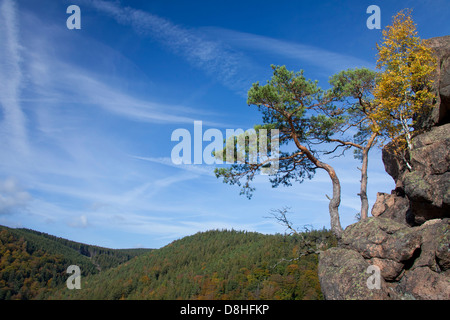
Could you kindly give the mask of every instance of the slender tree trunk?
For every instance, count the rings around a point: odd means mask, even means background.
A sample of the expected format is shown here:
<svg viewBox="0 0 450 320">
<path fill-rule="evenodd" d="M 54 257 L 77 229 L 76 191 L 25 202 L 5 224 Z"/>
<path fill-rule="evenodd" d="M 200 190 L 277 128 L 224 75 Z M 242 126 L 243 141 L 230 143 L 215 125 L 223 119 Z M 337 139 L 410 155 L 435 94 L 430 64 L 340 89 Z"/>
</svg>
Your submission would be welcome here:
<svg viewBox="0 0 450 320">
<path fill-rule="evenodd" d="M 405 137 L 409 154 L 411 154 L 412 148 L 412 144 L 410 131 L 408 126 L 407 121 L 404 117 L 400 109 L 400 120 Z M 407 167 L 411 172 L 412 168 L 409 162 L 404 155 L 403 157 Z M 407 106 L 408 96 L 407 98 L 407 94 L 405 91 L 405 103 Z"/>
<path fill-rule="evenodd" d="M 361 179 L 360 191 L 359 195 L 361 200 L 361 213 L 360 211 L 361 220 L 368 218 L 368 214 L 369 206 L 367 194 L 368 174 L 367 175 L 368 169 L 368 158 L 369 152 L 371 148 L 375 143 L 378 134 L 374 132 L 369 139 L 365 148 L 362 148 L 362 156 Z"/>
<path fill-rule="evenodd" d="M 360 191 L 359 195 L 361 200 L 361 210 L 360 214 L 361 220 L 368 218 L 368 211 L 369 207 L 367 193 L 367 189 L 368 177 L 367 173 L 368 167 L 368 151 L 366 147 L 363 151 L 362 161 L 361 174 L 361 180 Z"/>
</svg>

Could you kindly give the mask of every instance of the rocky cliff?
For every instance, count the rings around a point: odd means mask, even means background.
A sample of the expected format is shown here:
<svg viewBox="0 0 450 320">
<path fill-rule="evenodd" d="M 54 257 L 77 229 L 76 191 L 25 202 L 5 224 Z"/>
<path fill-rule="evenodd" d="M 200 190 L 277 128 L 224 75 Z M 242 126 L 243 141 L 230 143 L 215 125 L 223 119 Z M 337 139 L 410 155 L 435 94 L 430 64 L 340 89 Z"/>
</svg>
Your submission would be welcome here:
<svg viewBox="0 0 450 320">
<path fill-rule="evenodd" d="M 413 149 L 411 153 L 404 155 L 411 163 L 413 170 L 409 171 L 404 164 L 402 156 L 388 144 L 383 150 L 382 156 L 386 171 L 395 180 L 396 188 L 390 194 L 378 193 L 376 202 L 373 207 L 371 217 L 346 228 L 338 247 L 330 249 L 321 254 L 319 260 L 319 277 L 325 299 L 411 299 L 450 300 L 450 36 L 428 39 L 438 60 L 438 68 L 435 81 L 437 100 L 432 112 L 428 118 L 422 120 L 421 125 L 425 132 L 413 138 Z"/>
</svg>

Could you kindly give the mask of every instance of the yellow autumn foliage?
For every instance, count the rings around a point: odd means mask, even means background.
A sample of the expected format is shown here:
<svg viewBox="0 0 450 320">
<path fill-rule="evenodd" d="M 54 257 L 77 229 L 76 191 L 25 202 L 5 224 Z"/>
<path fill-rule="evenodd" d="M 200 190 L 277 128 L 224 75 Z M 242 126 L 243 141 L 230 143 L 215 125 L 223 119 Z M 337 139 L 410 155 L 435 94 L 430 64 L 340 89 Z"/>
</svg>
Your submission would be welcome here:
<svg viewBox="0 0 450 320">
<path fill-rule="evenodd" d="M 436 60 L 433 55 L 431 48 L 427 46 L 425 41 L 418 37 L 415 24 L 412 19 L 410 10 L 404 10 L 394 16 L 392 25 L 383 30 L 383 41 L 381 45 L 377 45 L 378 52 L 377 69 L 381 69 L 378 80 L 373 93 L 378 106 L 373 116 L 377 123 L 377 129 L 385 138 L 395 140 L 410 149 L 412 148 L 411 139 L 416 119 L 425 116 L 430 112 L 435 94 L 432 89 L 433 75 L 436 69 Z"/>
</svg>

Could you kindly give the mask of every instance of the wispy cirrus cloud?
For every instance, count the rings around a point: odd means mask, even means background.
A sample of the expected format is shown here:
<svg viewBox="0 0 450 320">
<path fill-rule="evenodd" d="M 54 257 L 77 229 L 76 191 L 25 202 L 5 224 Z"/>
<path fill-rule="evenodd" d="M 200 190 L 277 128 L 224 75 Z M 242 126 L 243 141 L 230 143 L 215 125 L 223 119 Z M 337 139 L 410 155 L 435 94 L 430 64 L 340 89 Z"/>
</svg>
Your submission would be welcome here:
<svg viewBox="0 0 450 320">
<path fill-rule="evenodd" d="M 111 2 L 100 0 L 86 0 L 85 3 L 112 17 L 119 23 L 123 25 L 131 26 L 136 33 L 152 38 L 176 54 L 181 56 L 191 64 L 201 69 L 218 81 L 235 90 L 241 90 L 244 83 L 248 87 L 248 79 L 245 73 L 242 72 L 245 56 L 241 53 L 227 46 L 221 41 L 207 39 L 200 33 L 193 29 L 189 29 L 178 25 L 166 19 L 150 13 L 141 10 L 119 5 L 117 2 Z"/>
<path fill-rule="evenodd" d="M 126 57 L 116 50 L 89 37 L 81 37 L 75 34 L 73 39 L 67 37 L 67 31 L 51 24 L 47 24 L 38 17 L 29 12 L 25 12 L 26 19 L 20 20 L 24 25 L 20 44 L 16 28 L 11 27 L 7 30 L 15 35 L 11 48 L 21 48 L 22 58 L 17 53 L 17 49 L 9 54 L 9 60 L 14 61 L 14 72 L 0 74 L 6 80 L 1 83 L 10 83 L 4 91 L 9 100 L 16 103 L 14 110 L 18 110 L 15 123 L 17 127 L 26 130 L 27 123 L 19 120 L 20 102 L 27 103 L 33 103 L 37 106 L 43 106 L 56 105 L 61 110 L 61 105 L 76 104 L 80 106 L 94 106 L 123 118 L 139 122 L 169 124 L 190 124 L 201 117 L 205 124 L 216 127 L 229 127 L 230 125 L 208 119 L 222 116 L 219 112 L 206 109 L 186 106 L 182 102 L 186 97 L 180 98 L 180 103 L 170 103 L 162 102 L 153 94 L 147 91 L 156 92 L 155 86 L 142 70 Z M 12 85 L 20 89 L 20 80 L 27 82 L 27 94 L 21 93 L 16 90 L 11 90 Z M 29 29 L 34 25 L 40 25 L 43 31 L 37 38 L 35 33 Z M 140 91 L 133 89 L 136 83 L 145 89 Z M 36 107 L 32 109 L 38 113 L 42 110 Z M 92 48 L 88 52 L 79 48 Z M 101 1 L 107 8 L 110 3 Z M 67 51 L 72 51 L 74 55 L 67 55 Z M 9 77 L 14 81 L 6 81 Z"/>
<path fill-rule="evenodd" d="M 332 74 L 348 68 L 363 67 L 373 68 L 374 64 L 365 60 L 351 55 L 328 50 L 315 46 L 298 42 L 287 41 L 259 35 L 215 27 L 188 28 L 176 24 L 162 17 L 137 9 L 121 5 L 117 2 L 110 2 L 103 0 L 84 0 L 85 3 L 112 17 L 120 24 L 132 27 L 135 32 L 155 40 L 176 54 L 180 55 L 191 64 L 201 69 L 212 78 L 220 82 L 226 86 L 245 96 L 250 85 L 257 80 L 259 75 L 263 75 L 268 66 L 260 66 L 256 61 L 263 55 L 269 59 L 280 58 L 290 61 L 294 61 L 301 66 L 310 66 L 319 73 L 328 77 Z"/>
<path fill-rule="evenodd" d="M 65 30 L 41 20 L 39 15 L 17 6 L 12 0 L 0 0 L 0 214 L 3 220 L 13 218 L 8 213 L 27 216 L 29 220 L 38 219 L 51 223 L 66 221 L 67 226 L 84 228 L 108 224 L 112 214 L 123 214 L 132 225 L 140 225 L 132 221 L 134 217 L 156 214 L 166 210 L 179 211 L 184 206 L 172 208 L 168 205 L 155 203 L 155 199 L 170 188 L 189 180 L 196 179 L 198 175 L 190 173 L 164 176 L 151 169 L 134 166 L 136 160 L 125 157 L 124 148 L 132 149 L 136 137 L 118 134 L 122 142 L 114 141 L 107 123 L 113 118 L 114 124 L 120 123 L 120 130 L 126 130 L 133 126 L 132 122 L 169 125 L 178 124 L 191 124 L 201 116 L 205 124 L 217 127 L 229 127 L 219 122 L 207 120 L 220 116 L 218 111 L 196 109 L 182 105 L 160 102 L 153 96 L 142 91 L 138 93 L 125 85 L 131 80 L 123 74 L 113 74 L 117 77 L 111 81 L 110 61 L 121 64 L 114 69 L 122 67 L 128 71 L 132 63 L 109 47 L 97 43 L 90 38 L 81 39 L 75 44 L 68 40 Z M 90 59 L 102 61 L 104 67 L 86 64 L 86 56 L 74 58 L 64 53 L 81 45 L 94 50 L 86 53 Z M 29 26 L 38 25 L 46 32 L 40 32 L 38 37 Z M 145 127 L 145 134 L 158 132 L 152 125 Z M 2 180 L 11 174 L 15 179 Z M 143 134 L 139 139 L 150 139 Z M 146 223 L 153 223 L 150 217 Z M 27 156 L 20 156 L 27 151 Z"/>
<path fill-rule="evenodd" d="M 323 49 L 316 46 L 282 40 L 264 36 L 221 28 L 213 27 L 204 27 L 202 31 L 234 47 L 243 50 L 251 50 L 259 53 L 263 53 L 283 57 L 287 59 L 296 61 L 300 64 L 308 64 L 319 69 L 332 73 L 338 72 L 345 69 L 359 67 L 365 67 L 372 68 L 374 64 L 363 59 L 340 53 Z"/>
<path fill-rule="evenodd" d="M 172 105 L 156 102 L 122 92 L 113 86 L 106 84 L 84 70 L 78 69 L 71 66 L 66 66 L 59 69 L 61 78 L 60 81 L 73 84 L 72 91 L 82 98 L 77 101 L 83 104 L 96 106 L 114 114 L 136 121 L 143 122 L 149 122 L 171 124 L 192 124 L 201 115 L 210 117 L 211 113 L 179 105 Z M 206 120 L 205 123 L 212 126 L 226 127 L 227 124 Z"/>
<path fill-rule="evenodd" d="M 220 113 L 198 108 L 193 108 L 180 104 L 174 104 L 162 103 L 151 97 L 128 92 L 114 84 L 104 80 L 105 75 L 87 70 L 82 67 L 66 62 L 58 57 L 48 55 L 45 50 L 50 47 L 42 44 L 52 43 L 52 38 L 47 41 L 41 40 L 40 45 L 28 47 L 27 69 L 31 71 L 28 76 L 30 81 L 34 84 L 34 94 L 24 99 L 28 103 L 35 102 L 42 106 L 69 104 L 76 104 L 80 107 L 85 106 L 93 106 L 125 119 L 139 122 L 167 124 L 191 124 L 196 120 L 201 117 L 206 125 L 217 127 L 227 127 L 231 125 L 207 119 L 220 116 Z M 110 48 L 98 53 L 98 57 L 111 55 Z M 46 108 L 37 109 L 38 113 Z M 122 79 L 125 84 L 126 79 Z"/>
<path fill-rule="evenodd" d="M 18 152 L 27 153 L 29 150 L 26 126 L 26 118 L 20 104 L 20 93 L 23 77 L 20 65 L 22 61 L 22 49 L 19 40 L 19 28 L 17 18 L 18 13 L 15 2 L 11 0 L 4 0 L 0 2 L 0 37 L 1 41 L 0 50 L 0 104 L 3 118 L 0 124 L 0 135 L 1 139 L 15 146 Z"/>
<path fill-rule="evenodd" d="M 150 162 L 179 169 L 183 171 L 192 173 L 196 175 L 202 176 L 206 176 L 215 177 L 214 170 L 214 166 L 208 165 L 204 165 L 182 164 L 174 164 L 171 158 L 167 157 L 150 157 L 134 156 L 130 156 L 136 159 Z"/>
</svg>

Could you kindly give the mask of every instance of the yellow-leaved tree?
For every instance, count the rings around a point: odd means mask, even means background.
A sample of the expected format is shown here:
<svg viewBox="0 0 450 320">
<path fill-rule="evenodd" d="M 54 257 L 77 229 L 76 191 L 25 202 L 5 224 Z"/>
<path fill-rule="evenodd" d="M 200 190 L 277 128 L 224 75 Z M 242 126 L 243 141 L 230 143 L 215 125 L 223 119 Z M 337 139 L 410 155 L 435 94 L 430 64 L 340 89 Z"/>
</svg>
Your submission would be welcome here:
<svg viewBox="0 0 450 320">
<path fill-rule="evenodd" d="M 377 83 L 374 89 L 374 97 L 377 102 L 378 107 L 374 116 L 378 124 L 376 130 L 380 130 L 379 134 L 395 142 L 400 149 L 412 151 L 412 137 L 416 121 L 430 112 L 435 94 L 432 88 L 433 76 L 436 69 L 436 60 L 433 55 L 432 49 L 427 46 L 425 40 L 420 39 L 417 35 L 416 27 L 412 19 L 410 10 L 402 10 L 394 16 L 392 25 L 386 27 L 383 31 L 383 41 L 381 45 L 377 45 L 378 52 L 377 69 L 381 70 Z M 406 166 L 411 170 L 411 166 L 405 157 Z"/>
</svg>

